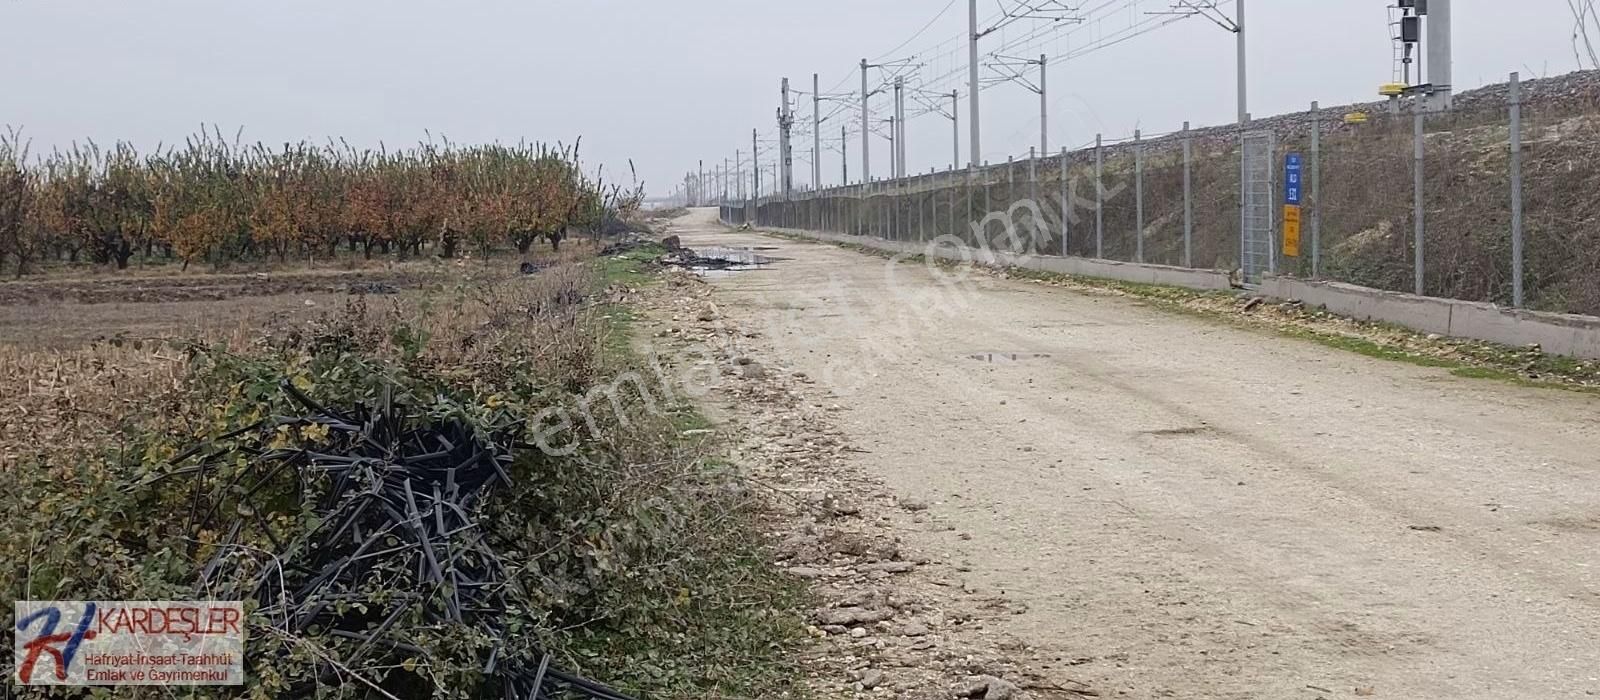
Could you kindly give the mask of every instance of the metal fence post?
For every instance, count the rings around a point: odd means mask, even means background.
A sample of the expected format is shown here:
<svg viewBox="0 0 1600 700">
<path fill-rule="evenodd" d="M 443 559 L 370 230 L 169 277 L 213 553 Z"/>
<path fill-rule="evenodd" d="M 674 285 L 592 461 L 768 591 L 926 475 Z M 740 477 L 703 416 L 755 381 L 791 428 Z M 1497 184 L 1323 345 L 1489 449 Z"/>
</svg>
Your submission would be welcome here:
<svg viewBox="0 0 1600 700">
<path fill-rule="evenodd" d="M 962 226 L 962 241 L 968 241 L 968 234 L 973 228 L 973 173 L 974 163 L 966 163 L 966 222 Z"/>
<path fill-rule="evenodd" d="M 938 192 L 945 189 L 948 193 L 948 199 L 950 214 L 953 221 L 955 204 L 954 197 L 954 189 L 953 166 L 947 166 L 944 175 L 940 180 L 941 186 L 935 187 L 934 192 L 930 197 L 930 211 L 933 221 L 933 238 L 937 238 L 942 235 L 938 215 Z"/>
<path fill-rule="evenodd" d="M 901 178 L 897 177 L 890 180 L 887 185 L 890 193 L 890 232 L 889 239 L 898 241 L 902 239 L 903 230 L 906 224 L 906 217 L 902 209 L 902 204 L 905 181 Z"/>
<path fill-rule="evenodd" d="M 1414 240 L 1414 294 L 1421 296 L 1425 291 L 1425 222 L 1424 199 L 1425 177 L 1424 165 L 1425 151 L 1424 141 L 1425 137 L 1424 111 L 1420 100 L 1413 103 L 1414 115 L 1414 221 L 1415 225 Z"/>
<path fill-rule="evenodd" d="M 881 187 L 885 198 L 884 217 L 884 233 L 883 238 L 887 240 L 894 240 L 898 239 L 897 230 L 899 216 L 897 196 L 897 182 L 892 176 L 881 181 Z"/>
<path fill-rule="evenodd" d="M 872 214 L 871 199 L 875 191 L 875 181 L 865 179 L 861 185 L 862 197 L 859 201 L 861 223 L 860 227 L 861 231 L 860 235 L 872 237 L 877 228 L 876 217 Z"/>
<path fill-rule="evenodd" d="M 1008 156 L 1006 170 L 1007 168 L 1007 178 L 1005 196 L 1002 202 L 1002 206 L 1008 208 L 1011 203 L 1015 201 L 1015 183 L 1014 160 L 1014 156 Z M 1010 236 L 1004 244 L 1009 245 L 1011 241 L 1015 240 L 1015 236 Z M 1007 252 L 1015 252 L 1008 249 Z"/>
<path fill-rule="evenodd" d="M 1134 135 L 1134 144 L 1136 191 L 1136 225 L 1135 236 L 1136 242 L 1135 261 L 1142 264 L 1144 260 L 1144 223 L 1143 152 L 1142 135 L 1140 130 L 1136 129 Z"/>
<path fill-rule="evenodd" d="M 852 221 L 847 225 L 852 229 L 846 232 L 855 236 L 862 226 L 861 187 L 863 186 L 859 183 L 850 189 L 855 196 L 853 198 L 853 204 L 850 218 Z"/>
<path fill-rule="evenodd" d="M 1104 226 L 1103 207 L 1104 203 L 1103 170 L 1103 136 L 1097 133 L 1095 143 L 1095 169 L 1096 225 L 1095 256 L 1098 260 L 1104 258 L 1103 246 L 1104 242 Z"/>
<path fill-rule="evenodd" d="M 1249 225 L 1247 204 L 1248 198 L 1248 161 L 1247 126 L 1250 121 L 1247 114 L 1245 119 L 1238 125 L 1238 140 L 1240 148 L 1240 167 L 1238 171 L 1238 182 L 1239 250 L 1238 264 L 1242 281 L 1249 282 L 1250 272 L 1248 262 L 1250 258 L 1248 244 L 1249 240 L 1248 233 Z"/>
<path fill-rule="evenodd" d="M 1030 198 L 1037 202 L 1038 197 L 1037 162 L 1037 152 L 1036 147 L 1030 147 L 1029 164 L 1028 173 L 1030 188 Z"/>
<path fill-rule="evenodd" d="M 1192 183 L 1192 137 L 1190 133 L 1190 123 L 1185 121 L 1183 127 L 1183 195 L 1184 201 L 1183 266 L 1193 268 L 1192 257 L 1193 212 Z"/>
<path fill-rule="evenodd" d="M 1509 81 L 1510 123 L 1510 156 L 1512 252 L 1513 307 L 1520 309 L 1525 306 L 1524 285 L 1524 237 L 1523 204 L 1523 178 L 1521 169 L 1522 149 L 1522 106 L 1519 73 L 1512 72 Z"/>
<path fill-rule="evenodd" d="M 891 176 L 880 181 L 879 187 L 884 201 L 882 238 L 886 240 L 893 240 L 895 236 L 896 216 L 894 195 L 895 191 L 895 183 L 891 170 Z"/>
<path fill-rule="evenodd" d="M 906 240 L 922 240 L 922 197 L 918 197 L 918 189 L 912 184 L 912 193 L 910 193 L 910 208 L 917 210 L 917 227 L 914 228 L 917 233 L 917 238 L 912 238 L 912 226 L 908 220 L 906 223 Z"/>
<path fill-rule="evenodd" d="M 1311 275 L 1313 279 L 1319 278 L 1321 269 L 1320 222 L 1321 207 L 1320 194 L 1321 119 L 1319 102 L 1313 101 L 1311 105 L 1312 130 L 1311 139 L 1311 163 L 1310 196 L 1312 206 L 1310 214 L 1310 222 L 1312 270 Z"/>
<path fill-rule="evenodd" d="M 865 213 L 865 223 L 864 234 L 870 237 L 877 237 L 880 228 L 881 212 L 874 212 L 873 199 L 878 193 L 881 184 L 874 178 L 864 185 L 866 195 L 862 202 Z"/>
<path fill-rule="evenodd" d="M 927 238 L 926 224 L 927 218 L 926 206 L 930 200 L 919 195 L 917 199 L 917 215 L 918 213 L 917 242 L 924 242 Z M 930 166 L 930 173 L 928 178 L 925 182 L 927 186 L 923 191 L 925 192 L 936 183 L 935 169 Z"/>
<path fill-rule="evenodd" d="M 876 235 L 879 226 L 877 214 L 873 211 L 872 199 L 877 190 L 877 180 L 864 180 L 862 187 L 864 196 L 860 202 L 862 209 L 862 235 L 871 237 Z"/>
<path fill-rule="evenodd" d="M 1063 146 L 1060 156 L 1060 186 L 1061 194 L 1060 255 L 1066 258 L 1069 230 L 1069 222 L 1071 215 L 1071 203 L 1069 197 L 1068 174 L 1069 160 L 1068 149 Z"/>
<path fill-rule="evenodd" d="M 984 206 L 982 206 L 982 212 L 986 217 L 989 212 L 989 161 L 986 160 L 983 167 L 977 172 L 984 182 Z M 981 232 L 985 235 L 990 232 Z"/>
<path fill-rule="evenodd" d="M 1039 193 L 1037 172 L 1038 154 L 1034 147 L 1030 147 L 1029 169 L 1030 191 L 1030 198 L 1034 204 L 1033 210 L 1034 214 L 1041 214 L 1043 210 L 1039 205 Z M 1044 229 L 1039 221 L 1033 221 L 1031 231 L 1030 250 L 1024 252 L 1031 255 L 1040 252 L 1037 237 Z"/>
<path fill-rule="evenodd" d="M 893 190 L 892 179 L 881 179 L 879 183 L 879 191 L 885 205 L 882 207 L 883 221 L 880 238 L 887 240 L 893 240 L 894 213 L 893 208 Z"/>
</svg>

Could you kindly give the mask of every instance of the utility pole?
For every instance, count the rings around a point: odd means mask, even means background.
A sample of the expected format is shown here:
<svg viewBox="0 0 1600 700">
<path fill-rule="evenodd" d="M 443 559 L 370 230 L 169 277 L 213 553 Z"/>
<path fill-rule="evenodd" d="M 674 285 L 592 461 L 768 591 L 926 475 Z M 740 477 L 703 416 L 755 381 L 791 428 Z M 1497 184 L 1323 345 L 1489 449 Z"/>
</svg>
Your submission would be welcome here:
<svg viewBox="0 0 1600 700">
<path fill-rule="evenodd" d="M 1426 5 L 1426 30 L 1428 43 L 1426 47 L 1427 79 L 1432 88 L 1431 98 L 1433 111 L 1445 111 L 1451 109 L 1453 88 L 1451 0 L 1429 0 Z"/>
<path fill-rule="evenodd" d="M 972 162 L 968 165 L 976 165 L 981 162 L 980 99 L 981 85 L 978 58 L 978 41 L 985 36 L 1006 26 L 1012 21 L 1025 19 L 1077 23 L 1085 21 L 1084 17 L 1076 15 L 1077 8 L 1067 6 L 1061 2 L 1041 3 L 1018 2 L 1019 7 L 1003 12 L 1004 18 L 996 26 L 980 30 L 978 23 L 977 0 L 969 0 L 969 79 L 971 144 Z M 1041 83 L 1037 90 L 1043 100 L 1043 67 L 1047 58 L 1042 54 L 1038 62 L 1041 66 Z M 1032 60 L 1005 59 L 1017 63 L 1036 63 Z M 1191 7 L 1189 13 L 1204 14 L 1203 10 Z M 1021 81 L 1019 76 L 1008 76 L 1008 79 Z"/>
<path fill-rule="evenodd" d="M 898 121 L 895 116 L 891 115 L 887 121 L 889 128 L 888 138 L 890 142 L 891 164 L 891 178 L 899 178 L 897 158 L 896 156 L 898 145 Z"/>
<path fill-rule="evenodd" d="M 1001 73 L 1000 77 L 991 79 L 991 82 L 1015 82 L 1040 96 L 1040 153 L 1048 153 L 1048 109 L 1047 74 L 1048 56 L 1042 53 L 1038 59 L 1027 59 L 997 55 L 991 55 L 996 60 L 988 66 Z M 1039 66 L 1039 75 L 1036 83 L 1026 76 L 1026 66 Z"/>
<path fill-rule="evenodd" d="M 862 133 L 862 155 L 863 161 L 862 174 L 864 182 L 870 179 L 870 128 L 868 100 L 870 96 L 868 85 L 868 61 L 864 58 L 860 61 L 861 79 L 861 108 L 860 112 Z"/>
<path fill-rule="evenodd" d="M 1247 48 L 1245 14 L 1245 0 L 1236 0 L 1236 16 L 1234 21 L 1237 45 L 1237 83 L 1238 119 L 1240 125 L 1248 124 L 1249 120 L 1247 81 Z"/>
<path fill-rule="evenodd" d="M 813 78 L 813 166 L 812 181 L 813 189 L 820 191 L 822 187 L 821 178 L 822 167 L 820 158 L 821 154 L 820 137 L 820 109 L 819 76 L 815 72 Z"/>
<path fill-rule="evenodd" d="M 1046 54 L 1041 54 L 1039 60 L 1040 73 L 1039 78 L 1040 110 L 1041 124 L 1040 155 L 1049 154 L 1048 141 L 1048 114 L 1047 85 L 1047 68 L 1048 62 Z"/>
<path fill-rule="evenodd" d="M 894 153 L 895 167 L 894 171 L 897 178 L 904 177 L 906 173 L 905 150 L 904 80 L 902 76 L 896 76 L 894 84 L 895 114 L 894 128 L 895 136 L 895 146 Z"/>
<path fill-rule="evenodd" d="M 790 142 L 790 133 L 793 122 L 793 117 L 790 111 L 789 94 L 789 79 L 783 77 L 781 91 L 781 105 L 778 111 L 779 135 L 779 152 L 775 163 L 780 168 L 778 184 L 781 189 L 781 193 L 786 199 L 791 195 L 793 182 L 792 163 L 792 154 Z"/>
<path fill-rule="evenodd" d="M 980 96 L 978 50 L 978 41 L 980 37 L 978 26 L 978 0 L 969 0 L 969 68 L 970 146 L 971 156 L 968 167 L 981 163 L 980 130 Z"/>
<path fill-rule="evenodd" d="M 735 173 L 735 185 L 733 189 L 733 196 L 743 200 L 744 183 L 742 177 L 743 168 L 742 151 L 736 150 L 734 175 Z"/>
<path fill-rule="evenodd" d="M 753 198 L 760 199 L 761 195 L 761 174 L 759 162 L 759 149 L 757 133 L 757 129 L 752 129 L 752 167 L 753 175 L 752 182 L 754 190 Z"/>
<path fill-rule="evenodd" d="M 952 168 L 960 169 L 959 116 L 959 103 L 957 90 L 953 90 L 950 94 L 951 104 L 951 115 L 953 126 L 953 155 Z"/>
<path fill-rule="evenodd" d="M 696 186 L 695 197 L 695 206 L 704 206 L 703 202 L 705 186 L 704 187 L 705 180 L 704 163 L 703 159 L 699 159 L 699 173 Z"/>
<path fill-rule="evenodd" d="M 841 157 L 842 173 L 841 186 L 847 186 L 849 183 L 848 170 L 848 143 L 847 128 L 841 125 Z"/>
</svg>

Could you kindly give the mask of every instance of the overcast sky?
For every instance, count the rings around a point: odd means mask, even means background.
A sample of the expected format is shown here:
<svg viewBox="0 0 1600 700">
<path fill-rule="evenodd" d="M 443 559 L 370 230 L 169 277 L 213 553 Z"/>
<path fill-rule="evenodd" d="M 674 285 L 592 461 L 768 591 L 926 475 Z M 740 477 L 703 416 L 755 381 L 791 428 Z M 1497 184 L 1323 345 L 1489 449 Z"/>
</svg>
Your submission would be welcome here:
<svg viewBox="0 0 1600 700">
<path fill-rule="evenodd" d="M 812 72 L 821 73 L 822 89 L 859 90 L 858 60 L 916 53 L 921 75 L 940 91 L 957 85 L 934 79 L 964 66 L 965 0 L 255 0 L 0 0 L 0 123 L 23 127 L 37 149 L 78 139 L 128 140 L 143 147 L 180 140 L 204 122 L 266 142 L 342 136 L 357 144 L 416 142 L 428 129 L 462 142 L 583 139 L 585 161 L 612 174 L 626 171 L 630 157 L 654 194 L 668 193 L 702 157 L 709 165 L 748 147 L 753 126 L 771 135 L 781 76 L 809 92 Z M 1090 142 L 1098 131 L 1113 136 L 1232 121 L 1234 110 L 1234 36 L 1202 19 L 1190 19 L 1050 68 L 1051 148 Z M 1313 99 L 1332 104 L 1371 98 L 1392 73 L 1386 0 L 1249 0 L 1251 109 L 1257 116 L 1303 108 Z M 1455 0 L 1456 84 L 1462 90 L 1501 80 L 1513 69 L 1532 77 L 1576 69 L 1567 0 Z M 1000 161 L 1038 142 L 1038 97 L 1008 83 L 983 92 L 984 157 Z M 1144 0 L 1142 8 L 1102 11 L 1095 22 L 1059 32 L 1028 51 L 1060 55 L 1112 34 L 1168 3 Z M 910 169 L 944 168 L 951 159 L 951 122 L 935 113 L 909 121 Z M 984 41 L 1014 41 L 1036 27 L 1020 22 Z M 887 143 L 874 140 L 874 175 L 887 171 Z M 823 158 L 825 183 L 840 178 L 839 154 Z M 860 176 L 858 136 L 849 144 L 851 178 Z M 854 110 L 822 126 L 834 141 L 845 118 L 858 119 Z M 1122 7 L 1129 0 L 1076 0 L 1069 5 Z M 997 13 L 998 0 L 979 0 L 983 16 Z M 796 182 L 809 182 L 809 165 L 796 163 Z M 809 159 L 809 136 L 795 150 Z M 797 116 L 810 120 L 808 96 Z"/>
</svg>

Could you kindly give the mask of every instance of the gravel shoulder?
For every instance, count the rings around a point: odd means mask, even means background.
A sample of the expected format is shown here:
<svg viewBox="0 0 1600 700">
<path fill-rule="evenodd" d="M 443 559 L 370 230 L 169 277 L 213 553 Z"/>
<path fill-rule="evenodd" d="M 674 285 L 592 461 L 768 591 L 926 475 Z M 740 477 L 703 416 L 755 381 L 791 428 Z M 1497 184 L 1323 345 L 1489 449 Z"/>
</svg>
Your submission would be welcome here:
<svg viewBox="0 0 1600 700">
<path fill-rule="evenodd" d="M 803 382 L 796 405 L 838 407 L 824 416 L 842 446 L 833 467 L 859 477 L 852 499 L 926 505 L 927 510 L 884 517 L 882 529 L 925 561 L 952 601 L 998 599 L 1006 614 L 990 617 L 981 636 L 1003 639 L 1041 697 L 1072 697 L 1047 688 L 1085 688 L 1116 697 L 1329 698 L 1585 697 L 1600 689 L 1600 584 L 1595 571 L 1600 534 L 1600 401 L 1593 396 L 1453 376 L 1445 370 L 1394 363 L 1155 310 L 1133 299 L 1093 295 L 981 275 L 957 281 L 918 264 L 897 264 L 832 247 L 725 230 L 702 209 L 675 224 L 685 245 L 768 246 L 777 264 L 711 280 L 718 316 L 741 331 L 742 352 Z M 729 421 L 774 413 L 722 394 Z"/>
</svg>

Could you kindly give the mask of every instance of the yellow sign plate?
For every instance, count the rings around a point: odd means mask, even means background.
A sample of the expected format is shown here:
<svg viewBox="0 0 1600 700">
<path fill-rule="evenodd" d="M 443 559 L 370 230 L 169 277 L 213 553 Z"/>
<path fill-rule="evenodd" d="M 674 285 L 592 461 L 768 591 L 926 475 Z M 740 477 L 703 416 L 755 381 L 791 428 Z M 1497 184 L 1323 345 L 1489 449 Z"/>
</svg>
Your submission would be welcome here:
<svg viewBox="0 0 1600 700">
<path fill-rule="evenodd" d="M 1283 219 L 1284 223 L 1283 234 L 1284 255 L 1290 257 L 1296 257 L 1300 256 L 1301 208 L 1297 205 L 1285 205 Z"/>
</svg>

